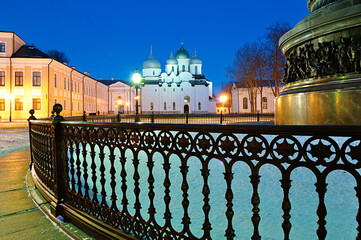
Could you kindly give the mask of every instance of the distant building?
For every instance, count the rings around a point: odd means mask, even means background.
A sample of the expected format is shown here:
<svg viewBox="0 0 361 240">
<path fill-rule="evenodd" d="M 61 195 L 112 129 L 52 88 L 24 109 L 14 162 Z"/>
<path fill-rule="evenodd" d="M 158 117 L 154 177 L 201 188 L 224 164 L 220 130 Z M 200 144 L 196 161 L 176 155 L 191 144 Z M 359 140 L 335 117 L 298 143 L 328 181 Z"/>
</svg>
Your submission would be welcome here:
<svg viewBox="0 0 361 240">
<path fill-rule="evenodd" d="M 192 113 L 216 113 L 216 103 L 213 97 L 212 90 L 212 82 L 205 78 L 202 72 L 202 61 L 196 54 L 191 58 L 187 50 L 185 50 L 182 43 L 181 47 L 176 53 L 174 57 L 172 53 L 166 63 L 164 72 L 162 72 L 160 62 L 154 57 L 152 51 L 148 58 L 143 63 L 143 72 L 144 84 L 141 89 L 140 104 L 143 113 L 183 113 L 187 112 Z"/>
<path fill-rule="evenodd" d="M 134 112 L 135 100 L 134 102 L 135 92 L 134 88 L 129 82 L 122 80 L 117 80 L 111 79 L 113 80 L 99 80 L 99 82 L 103 83 L 109 87 L 109 104 L 110 102 L 109 110 L 109 114 L 115 114 L 119 112 L 124 113 L 132 113 Z"/>
<path fill-rule="evenodd" d="M 238 83 L 233 83 L 232 94 L 232 113 L 251 113 L 250 98 L 248 88 L 244 87 Z M 256 111 L 259 111 L 261 113 L 274 113 L 274 103 L 275 97 L 273 93 L 272 88 L 270 85 L 269 81 L 264 80 L 263 83 L 262 93 L 258 90 L 257 92 Z M 274 86 L 274 80 L 270 83 Z M 279 87 L 279 91 L 281 91 L 283 87 Z"/>
<path fill-rule="evenodd" d="M 12 120 L 25 119 L 29 118 L 29 110 L 34 108 L 36 118 L 49 117 L 51 114 L 52 108 L 55 103 L 60 103 L 63 107 L 62 116 L 77 116 L 82 115 L 84 110 L 88 113 L 95 113 L 106 114 L 119 110 L 118 102 L 118 98 L 123 98 L 125 104 L 129 103 L 128 106 L 130 111 L 134 111 L 134 86 L 133 88 L 123 81 L 113 82 L 114 88 L 108 86 L 109 82 L 101 82 L 91 77 L 89 72 L 79 72 L 74 66 L 70 67 L 53 59 L 33 46 L 27 46 L 19 36 L 12 32 L 0 32 L 0 115 L 2 120 L 8 120 L 11 114 Z"/>
</svg>

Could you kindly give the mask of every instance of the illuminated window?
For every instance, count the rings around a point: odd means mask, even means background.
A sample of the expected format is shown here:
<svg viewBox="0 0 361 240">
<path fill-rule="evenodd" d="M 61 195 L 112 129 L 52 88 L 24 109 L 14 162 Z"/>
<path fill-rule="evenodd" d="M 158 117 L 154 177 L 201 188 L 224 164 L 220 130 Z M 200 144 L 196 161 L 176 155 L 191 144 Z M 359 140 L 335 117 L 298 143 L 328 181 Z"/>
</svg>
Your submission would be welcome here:
<svg viewBox="0 0 361 240">
<path fill-rule="evenodd" d="M 176 110 L 176 104 L 177 103 L 173 102 L 173 110 Z"/>
<path fill-rule="evenodd" d="M 189 96 L 185 96 L 184 98 L 184 102 L 190 102 L 190 97 Z"/>
<path fill-rule="evenodd" d="M 5 111 L 5 99 L 0 99 L 0 111 Z"/>
<path fill-rule="evenodd" d="M 23 109 L 23 99 L 21 98 L 15 98 L 15 110 L 20 111 L 24 110 Z"/>
<path fill-rule="evenodd" d="M 0 52 L 5 52 L 5 43 L 0 43 Z"/>
<path fill-rule="evenodd" d="M 57 88 L 57 76 L 58 75 L 54 74 L 54 87 Z"/>
<path fill-rule="evenodd" d="M 23 86 L 23 72 L 15 72 L 15 86 Z"/>
<path fill-rule="evenodd" d="M 37 71 L 32 73 L 33 77 L 32 75 L 33 79 L 33 86 L 41 86 L 41 73 Z"/>
<path fill-rule="evenodd" d="M 198 102 L 198 110 L 201 111 L 201 102 Z"/>
<path fill-rule="evenodd" d="M 243 109 L 248 109 L 248 102 L 247 98 L 243 98 Z"/>
<path fill-rule="evenodd" d="M 150 105 L 150 110 L 153 110 L 154 109 L 153 102 L 151 102 Z"/>
<path fill-rule="evenodd" d="M 166 102 L 164 102 L 164 110 L 168 109 L 166 107 Z"/>
<path fill-rule="evenodd" d="M 267 97 L 263 97 L 262 100 L 262 109 L 267 109 L 268 105 L 267 107 Z"/>
<path fill-rule="evenodd" d="M 198 66 L 195 66 L 195 74 L 198 74 Z"/>
<path fill-rule="evenodd" d="M 5 86 L 5 71 L 0 71 L 0 86 Z"/>
<path fill-rule="evenodd" d="M 33 98 L 33 109 L 36 110 L 41 110 L 41 98 Z"/>
</svg>

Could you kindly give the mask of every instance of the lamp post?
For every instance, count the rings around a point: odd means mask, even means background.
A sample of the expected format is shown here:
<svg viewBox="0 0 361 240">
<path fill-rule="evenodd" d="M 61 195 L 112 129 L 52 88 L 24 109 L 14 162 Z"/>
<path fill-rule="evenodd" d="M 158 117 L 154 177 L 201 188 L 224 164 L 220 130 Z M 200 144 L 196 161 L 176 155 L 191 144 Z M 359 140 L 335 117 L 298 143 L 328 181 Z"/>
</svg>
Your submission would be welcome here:
<svg viewBox="0 0 361 240">
<path fill-rule="evenodd" d="M 136 73 L 133 74 L 132 81 L 135 86 L 136 91 L 136 95 L 135 99 L 136 101 L 136 109 L 135 122 L 139 122 L 140 121 L 139 112 L 138 107 L 139 109 L 138 100 L 139 100 L 138 91 L 139 85 L 141 81 L 141 75 L 139 74 L 137 69 L 136 68 Z"/>
<path fill-rule="evenodd" d="M 9 122 L 13 121 L 12 120 L 12 101 L 14 98 L 15 97 L 11 94 L 9 94 L 8 96 L 7 94 L 7 99 L 8 97 L 10 105 L 9 114 Z"/>
</svg>

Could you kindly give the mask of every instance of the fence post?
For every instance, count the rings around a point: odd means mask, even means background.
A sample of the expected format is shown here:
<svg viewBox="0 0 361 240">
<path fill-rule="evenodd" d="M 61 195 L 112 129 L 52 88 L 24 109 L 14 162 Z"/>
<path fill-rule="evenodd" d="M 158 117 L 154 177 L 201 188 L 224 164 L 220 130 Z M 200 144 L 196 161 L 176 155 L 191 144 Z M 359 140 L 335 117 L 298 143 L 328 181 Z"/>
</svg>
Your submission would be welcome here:
<svg viewBox="0 0 361 240">
<path fill-rule="evenodd" d="M 220 116 L 220 124 L 224 123 L 223 122 L 223 111 L 221 109 Z"/>
<path fill-rule="evenodd" d="M 260 120 L 260 114 L 258 110 L 257 112 L 257 122 L 261 121 Z"/>
<path fill-rule="evenodd" d="M 186 112 L 186 124 L 188 124 L 189 116 L 188 112 Z"/>
<path fill-rule="evenodd" d="M 83 111 L 82 120 L 84 122 L 88 121 L 86 119 L 86 111 Z"/>
<path fill-rule="evenodd" d="M 152 112 L 151 117 L 151 123 L 154 123 L 154 112 Z"/>
<path fill-rule="evenodd" d="M 57 201 L 55 209 L 54 210 L 52 206 L 52 214 L 56 216 L 63 215 L 63 209 L 62 204 L 64 203 L 66 190 L 65 188 L 66 174 L 67 176 L 66 169 L 65 148 L 63 136 L 63 128 L 62 130 L 61 122 L 66 120 L 59 114 L 63 109 L 61 104 L 54 104 L 53 109 L 56 115 L 53 119 L 52 123 L 53 133 L 53 147 L 52 151 L 54 162 L 54 170 L 55 190 L 55 194 Z"/>
<path fill-rule="evenodd" d="M 31 121 L 29 120 L 37 120 L 35 116 L 34 115 L 35 111 L 32 109 L 30 110 L 29 111 L 29 112 L 31 116 L 26 120 L 28 120 L 29 128 L 29 132 L 30 146 L 31 162 L 30 160 L 29 168 L 30 172 L 32 170 L 33 160 L 32 148 L 32 144 L 31 127 Z"/>
</svg>

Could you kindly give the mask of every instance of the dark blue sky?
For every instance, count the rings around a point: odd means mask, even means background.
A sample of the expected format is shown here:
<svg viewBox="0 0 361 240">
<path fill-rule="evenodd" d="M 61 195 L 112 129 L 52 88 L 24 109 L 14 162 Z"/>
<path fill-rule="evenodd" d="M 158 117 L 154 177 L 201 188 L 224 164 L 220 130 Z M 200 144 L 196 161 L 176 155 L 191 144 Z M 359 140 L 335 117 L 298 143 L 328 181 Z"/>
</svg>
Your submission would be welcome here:
<svg viewBox="0 0 361 240">
<path fill-rule="evenodd" d="M 154 0 L 128 1 L 118 0 L 106 1 L 66 1 L 24 1 L 19 1 L 6 1 L 2 3 L 2 12 L 0 16 L 0 30 L 16 32 L 27 44 L 33 44 L 41 50 L 56 49 L 63 51 L 71 58 L 70 65 L 75 65 L 77 70 L 90 72 L 93 77 L 107 79 L 114 78 L 129 81 L 132 74 L 136 68 L 141 69 L 142 63 L 148 56 L 152 44 L 154 56 L 161 62 L 163 70 L 165 61 L 169 56 L 171 50 L 178 51 L 182 38 L 186 49 L 193 56 L 195 48 L 203 63 L 203 72 L 214 84 L 215 94 L 219 91 L 222 82 L 227 82 L 225 68 L 231 64 L 235 51 L 245 43 L 255 41 L 265 33 L 265 28 L 278 20 L 287 21 L 293 26 L 309 14 L 307 7 L 307 0 L 228 0 L 218 1 L 188 0 L 178 1 L 164 0 L 160 1 Z"/>
</svg>

